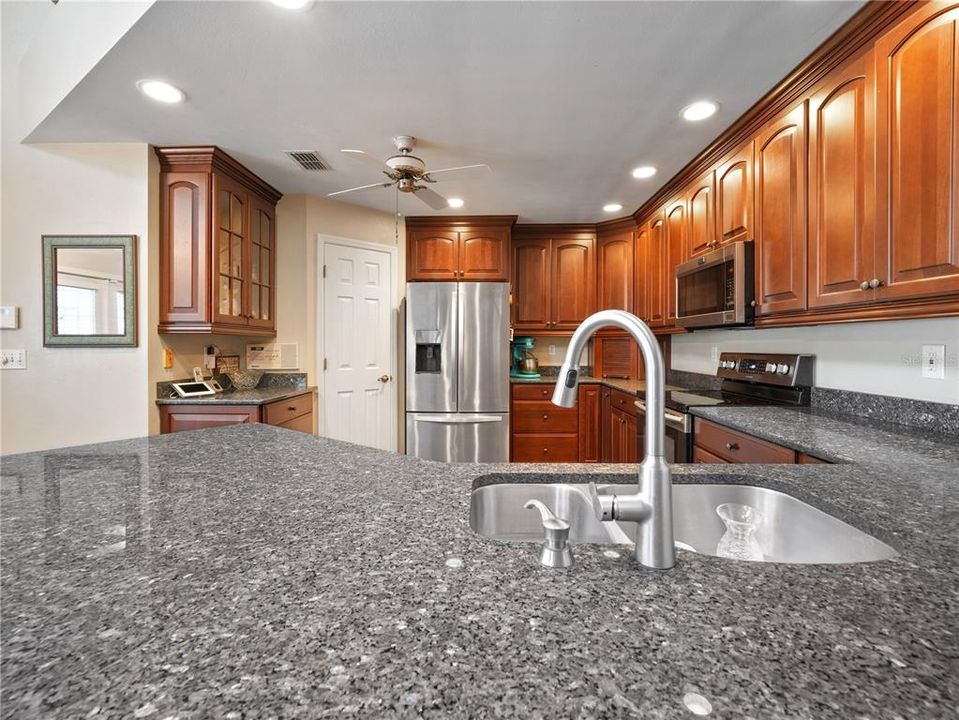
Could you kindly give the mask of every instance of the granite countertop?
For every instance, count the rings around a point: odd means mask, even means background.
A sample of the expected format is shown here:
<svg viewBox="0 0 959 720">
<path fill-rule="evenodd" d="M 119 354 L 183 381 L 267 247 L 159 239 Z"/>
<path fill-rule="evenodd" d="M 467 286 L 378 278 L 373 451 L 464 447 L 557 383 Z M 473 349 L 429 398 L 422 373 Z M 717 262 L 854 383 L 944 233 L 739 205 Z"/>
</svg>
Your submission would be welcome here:
<svg viewBox="0 0 959 720">
<path fill-rule="evenodd" d="M 2 557 L 2 716 L 127 718 L 276 717 L 466 717 L 691 718 L 682 697 L 698 692 L 712 704 L 711 718 L 954 718 L 957 699 L 959 448 L 954 441 L 892 433 L 811 413 L 731 408 L 697 413 L 747 429 L 764 426 L 770 439 L 796 431 L 795 444 L 818 456 L 850 460 L 847 464 L 796 466 L 675 466 L 676 481 L 753 483 L 785 490 L 872 533 L 901 551 L 896 559 L 853 565 L 793 565 L 738 562 L 680 551 L 675 569 L 665 572 L 642 571 L 621 547 L 578 545 L 572 571 L 541 569 L 535 545 L 498 542 L 475 535 L 469 528 L 470 490 L 498 473 L 523 473 L 517 480 L 550 481 L 589 471 L 615 482 L 633 482 L 630 466 L 444 465 L 259 424 L 241 425 L 3 458 L 0 506 Z"/>
<path fill-rule="evenodd" d="M 644 397 L 646 384 L 644 380 L 640 380 L 609 378 L 599 378 L 589 375 L 580 375 L 577 379 L 578 384 L 599 384 L 641 397 Z M 554 384 L 557 380 L 557 375 L 544 375 L 539 378 L 517 378 L 511 376 L 510 382 L 514 384 Z M 680 386 L 668 384 L 664 387 L 668 391 L 687 390 Z"/>
<path fill-rule="evenodd" d="M 214 395 L 187 398 L 173 397 L 161 397 L 156 400 L 156 405 L 189 405 L 204 404 L 227 405 L 261 405 L 290 398 L 309 392 L 316 392 L 315 386 L 297 388 L 288 386 L 268 386 L 266 387 L 258 387 L 251 390 L 237 390 L 233 389 Z"/>
</svg>

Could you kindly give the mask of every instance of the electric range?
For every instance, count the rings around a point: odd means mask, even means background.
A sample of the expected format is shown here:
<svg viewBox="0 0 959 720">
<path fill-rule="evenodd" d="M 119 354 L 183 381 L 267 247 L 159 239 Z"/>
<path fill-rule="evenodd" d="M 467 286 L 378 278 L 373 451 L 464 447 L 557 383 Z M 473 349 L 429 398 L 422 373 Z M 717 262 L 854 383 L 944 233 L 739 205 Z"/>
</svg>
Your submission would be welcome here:
<svg viewBox="0 0 959 720">
<path fill-rule="evenodd" d="M 802 354 L 760 353 L 745 353 L 723 352 L 720 357 L 716 373 L 722 380 L 719 390 L 675 390 L 665 393 L 666 461 L 678 463 L 691 462 L 693 441 L 693 417 L 689 412 L 692 407 L 741 406 L 808 406 L 813 382 L 813 368 L 814 356 Z M 645 402 L 641 400 L 636 402 L 641 414 L 645 414 Z"/>
</svg>

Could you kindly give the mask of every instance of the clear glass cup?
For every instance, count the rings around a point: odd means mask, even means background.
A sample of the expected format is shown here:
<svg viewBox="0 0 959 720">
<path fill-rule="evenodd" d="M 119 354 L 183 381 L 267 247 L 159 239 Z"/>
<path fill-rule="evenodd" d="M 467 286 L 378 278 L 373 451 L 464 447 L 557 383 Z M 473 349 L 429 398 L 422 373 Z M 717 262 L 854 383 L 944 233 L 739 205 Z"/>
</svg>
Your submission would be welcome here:
<svg viewBox="0 0 959 720">
<path fill-rule="evenodd" d="M 757 530 L 761 527 L 763 519 L 762 513 L 757 509 L 751 506 L 734 503 L 725 503 L 717 506 L 716 511 L 726 526 L 726 531 L 718 543 L 716 551 L 718 556 L 732 559 L 754 561 L 760 561 L 764 559 L 764 553 L 756 535 Z"/>
</svg>

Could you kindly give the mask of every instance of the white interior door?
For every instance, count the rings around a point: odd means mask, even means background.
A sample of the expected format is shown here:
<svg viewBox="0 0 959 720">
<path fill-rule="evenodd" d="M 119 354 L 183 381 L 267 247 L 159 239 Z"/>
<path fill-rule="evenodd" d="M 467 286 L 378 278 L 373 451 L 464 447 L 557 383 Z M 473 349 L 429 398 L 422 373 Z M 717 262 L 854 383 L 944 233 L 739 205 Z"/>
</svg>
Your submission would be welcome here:
<svg viewBox="0 0 959 720">
<path fill-rule="evenodd" d="M 322 428 L 324 436 L 388 450 L 396 450 L 396 415 L 395 382 L 392 376 L 393 354 L 393 257 L 390 252 L 349 245 L 324 242 L 325 278 L 323 282 L 323 349 L 327 367 L 323 374 Z"/>
</svg>

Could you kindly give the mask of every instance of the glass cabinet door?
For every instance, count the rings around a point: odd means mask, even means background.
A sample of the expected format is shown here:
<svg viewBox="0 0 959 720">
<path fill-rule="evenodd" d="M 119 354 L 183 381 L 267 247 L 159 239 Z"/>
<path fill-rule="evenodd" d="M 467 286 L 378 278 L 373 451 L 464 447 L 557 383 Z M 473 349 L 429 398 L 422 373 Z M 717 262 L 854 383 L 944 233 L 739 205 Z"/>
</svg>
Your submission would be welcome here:
<svg viewBox="0 0 959 720">
<path fill-rule="evenodd" d="M 215 258 L 216 268 L 214 294 L 214 321 L 246 325 L 248 312 L 245 306 L 245 299 L 248 265 L 246 256 L 248 239 L 247 214 L 247 194 L 225 178 L 217 177 L 216 190 L 216 247 Z"/>
<path fill-rule="evenodd" d="M 251 197 L 250 294 L 250 324 L 267 327 L 274 327 L 275 233 L 275 220 L 273 207 L 255 197 Z"/>
</svg>

